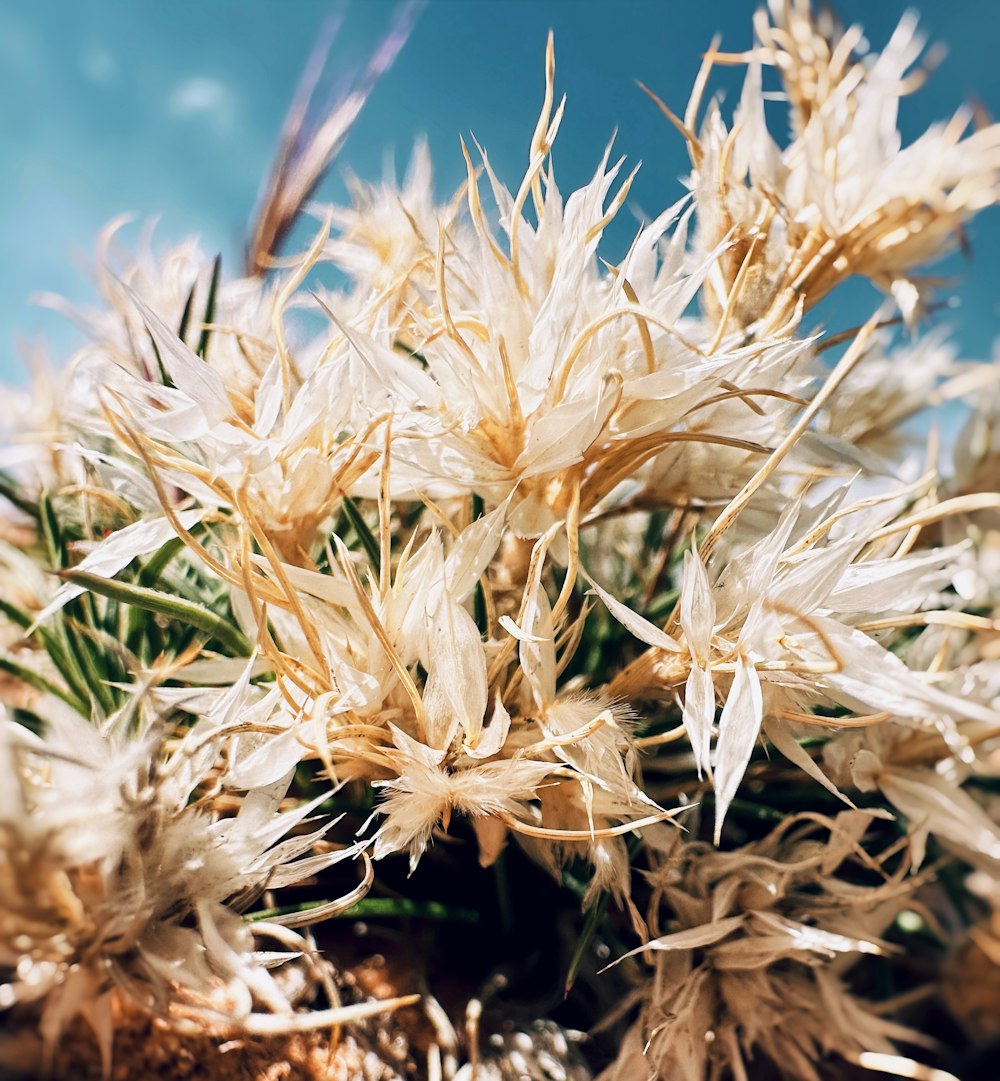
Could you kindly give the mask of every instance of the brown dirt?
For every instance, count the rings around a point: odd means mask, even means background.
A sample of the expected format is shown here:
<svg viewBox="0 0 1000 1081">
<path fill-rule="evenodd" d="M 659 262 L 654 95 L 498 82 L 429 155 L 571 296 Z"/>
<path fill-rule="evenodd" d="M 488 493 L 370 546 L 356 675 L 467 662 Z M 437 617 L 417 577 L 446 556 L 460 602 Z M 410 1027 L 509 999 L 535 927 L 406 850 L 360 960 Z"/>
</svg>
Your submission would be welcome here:
<svg viewBox="0 0 1000 1081">
<path fill-rule="evenodd" d="M 133 1010 L 125 1012 L 116 1029 L 111 1081 L 195 1081 L 405 1081 L 416 1075 L 405 1034 L 390 1020 L 362 1031 L 353 1030 L 334 1044 L 328 1031 L 264 1038 L 182 1035 L 162 1022 Z M 54 1065 L 53 1081 L 102 1081 L 100 1056 L 93 1035 L 85 1025 L 76 1022 L 60 1042 Z M 0 1035 L 0 1061 L 13 1071 L 8 1075 L 0 1065 L 0 1077 L 27 1078 L 40 1074 L 42 1047 L 32 1028 L 25 1027 L 9 1041 Z"/>
<path fill-rule="evenodd" d="M 182 1036 L 160 1022 L 136 1015 L 117 1029 L 111 1081 L 140 1081 L 148 1078 L 173 1081 L 347 1081 L 397 1081 L 414 1075 L 404 1062 L 397 1068 L 382 1061 L 380 1055 L 348 1036 L 333 1046 L 328 1033 L 320 1032 L 265 1039 L 231 1039 Z M 102 1081 L 100 1057 L 92 1036 L 83 1026 L 75 1025 L 60 1045 L 53 1076 L 61 1081 Z M 10 1076 L 33 1077 L 41 1067 L 38 1041 L 25 1032 L 18 1038 L 19 1047 L 7 1046 L 4 1058 L 20 1062 L 21 1071 Z"/>
<path fill-rule="evenodd" d="M 262 1038 L 233 1033 L 190 1036 L 181 1033 L 129 1003 L 117 1003 L 111 1081 L 357 1081 L 409 1081 L 420 1075 L 432 1032 L 419 1005 L 345 1029 L 338 1037 L 328 1030 Z M 0 1080 L 33 1078 L 41 1075 L 42 1049 L 36 1030 L 37 1018 L 27 1011 L 15 1011 L 5 1017 L 7 1031 L 0 1030 Z M 413 991 L 413 985 L 379 954 L 365 959 L 337 977 L 345 1003 L 393 997 Z M 52 1081 L 103 1081 L 98 1043 L 87 1025 L 79 1019 L 68 1027 L 56 1051 Z"/>
</svg>

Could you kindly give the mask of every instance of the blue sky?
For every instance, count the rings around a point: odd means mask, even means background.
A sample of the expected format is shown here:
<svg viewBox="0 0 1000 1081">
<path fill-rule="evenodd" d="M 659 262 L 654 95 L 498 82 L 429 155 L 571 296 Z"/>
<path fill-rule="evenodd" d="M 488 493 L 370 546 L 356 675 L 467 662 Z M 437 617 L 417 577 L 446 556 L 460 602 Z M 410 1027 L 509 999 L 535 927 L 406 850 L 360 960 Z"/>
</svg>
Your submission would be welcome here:
<svg viewBox="0 0 1000 1081">
<path fill-rule="evenodd" d="M 28 304 L 33 292 L 54 291 L 81 302 L 93 296 L 86 269 L 99 228 L 122 211 L 160 219 L 157 234 L 165 241 L 196 233 L 232 267 L 238 262 L 242 233 L 304 61 L 331 0 L 61 0 L 0 2 L 0 378 L 17 380 L 16 339 L 46 335 L 57 358 L 76 340 L 58 317 Z M 654 213 L 679 196 L 687 159 L 679 138 L 634 85 L 639 78 L 681 110 L 703 51 L 716 30 L 733 51 L 749 45 L 753 0 L 682 3 L 678 0 L 431 0 L 395 67 L 379 84 L 340 157 L 361 177 L 378 177 L 388 148 L 402 169 L 417 134 L 430 138 L 440 195 L 449 194 L 465 176 L 457 136 L 471 132 L 483 143 L 500 175 L 516 187 L 541 98 L 544 37 L 551 26 L 557 42 L 557 91 L 568 94 L 568 112 L 555 149 L 557 174 L 562 191 L 587 181 L 613 129 L 618 150 L 643 165 L 632 193 L 637 211 Z M 904 134 L 911 136 L 973 96 L 1000 117 L 999 30 L 987 0 L 925 1 L 921 22 L 929 38 L 951 49 L 928 86 L 903 106 Z M 1000 313 L 1000 212 L 994 210 L 972 228 L 973 262 L 954 259 L 944 269 L 962 277 L 961 307 L 947 316 L 965 356 L 988 356 Z M 393 5 L 387 0 L 352 0 L 333 57 L 346 65 L 365 54 L 382 31 Z M 891 0 L 842 0 L 836 7 L 845 22 L 862 22 L 873 44 L 883 43 L 908 5 Z M 712 85 L 734 99 L 735 73 L 721 72 Z M 335 198 L 344 189 L 336 168 L 323 192 Z M 612 237 L 611 256 L 628 239 Z"/>
</svg>

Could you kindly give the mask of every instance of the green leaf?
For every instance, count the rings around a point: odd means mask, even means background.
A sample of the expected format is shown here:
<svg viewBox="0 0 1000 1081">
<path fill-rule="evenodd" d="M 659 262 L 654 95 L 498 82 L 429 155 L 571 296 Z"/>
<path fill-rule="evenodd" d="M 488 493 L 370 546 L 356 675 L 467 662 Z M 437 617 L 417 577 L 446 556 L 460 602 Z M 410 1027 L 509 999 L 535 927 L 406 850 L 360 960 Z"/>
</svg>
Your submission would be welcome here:
<svg viewBox="0 0 1000 1081">
<path fill-rule="evenodd" d="M 88 695 L 106 716 L 113 712 L 116 706 L 116 696 L 109 684 L 112 677 L 107 667 L 104 650 L 87 634 L 88 626 L 86 622 L 82 623 L 70 618 L 64 618 L 63 624 L 69 649 L 83 676 Z M 74 608 L 86 610 L 84 606 L 73 605 Z"/>
<path fill-rule="evenodd" d="M 168 565 L 185 548 L 185 542 L 179 537 L 175 537 L 166 542 L 161 548 L 154 553 L 142 568 L 139 575 L 139 581 L 142 586 L 149 588 L 154 588 Z M 192 536 L 199 529 L 197 524 L 192 531 Z"/>
<path fill-rule="evenodd" d="M 189 292 L 183 309 L 181 318 L 177 332 L 177 337 L 186 344 L 186 335 L 189 326 L 195 291 L 197 286 L 197 280 L 192 286 Z"/>
<path fill-rule="evenodd" d="M 64 638 L 52 628 L 41 625 L 35 628 L 34 633 L 78 701 L 85 702 L 89 700 L 90 694 L 86 679 L 78 664 L 71 656 Z M 34 621 L 30 615 L 9 602 L 0 599 L 0 612 L 6 616 L 23 629 L 28 630 Z"/>
<path fill-rule="evenodd" d="M 345 496 L 342 501 L 344 512 L 367 555 L 372 568 L 378 573 L 380 567 L 380 548 L 376 539 L 359 511 L 356 501 L 350 497 Z"/>
<path fill-rule="evenodd" d="M 609 895 L 607 891 L 603 891 L 596 902 L 590 907 L 580 936 L 578 940 L 568 968 L 564 988 L 564 997 L 568 995 L 575 982 L 587 950 L 606 911 Z"/>
<path fill-rule="evenodd" d="M 162 358 L 155 340 L 152 334 L 147 330 L 148 335 L 158 367 L 162 383 L 165 387 L 173 389 L 175 385 L 173 381 L 170 377 L 163 363 Z"/>
<path fill-rule="evenodd" d="M 480 916 L 476 910 L 447 905 L 436 901 L 411 900 L 403 898 L 372 898 L 368 897 L 359 901 L 335 918 L 344 919 L 399 918 L 412 918 L 436 921 L 475 924 L 479 922 Z"/>
<path fill-rule="evenodd" d="M 48 492 L 43 492 L 40 501 L 40 522 L 47 555 L 51 567 L 58 570 L 67 565 L 67 553 L 61 527 Z"/>
<path fill-rule="evenodd" d="M 393 343 L 393 348 L 404 354 L 408 357 L 415 360 L 425 369 L 430 366 L 425 355 L 415 349 L 411 348 L 400 339 L 396 339 Z"/>
<path fill-rule="evenodd" d="M 203 322 L 203 324 L 212 324 L 214 317 L 221 267 L 221 253 L 214 260 Z M 196 350 L 197 354 L 203 359 L 205 358 L 211 332 L 207 326 L 203 326 Z"/>
<path fill-rule="evenodd" d="M 127 648 L 145 663 L 149 663 L 155 655 L 161 651 L 158 630 L 146 617 L 139 606 L 130 606 L 125 622 L 124 639 Z M 184 548 L 184 542 L 180 537 L 175 537 L 165 543 L 160 549 L 155 552 L 141 569 L 138 576 L 139 586 L 152 589 L 156 587 L 165 569 Z"/>
<path fill-rule="evenodd" d="M 248 922 L 255 922 L 274 919 L 278 917 L 301 912 L 305 912 L 320 908 L 329 903 L 324 900 L 304 902 L 296 905 L 282 906 L 244 914 L 243 919 Z"/>
<path fill-rule="evenodd" d="M 20 707 L 10 707 L 10 715 L 13 721 L 21 725 L 33 733 L 37 735 L 41 734 L 45 726 L 44 720 L 31 710 Z"/>
<path fill-rule="evenodd" d="M 474 593 L 474 619 L 481 634 L 487 635 L 489 630 L 485 594 L 482 580 L 478 580 L 475 586 Z M 485 514 L 485 506 L 483 498 L 477 494 L 473 494 L 472 498 L 471 515 L 472 521 L 477 521 Z"/>
<path fill-rule="evenodd" d="M 58 619 L 58 625 L 62 627 L 66 649 L 62 655 L 65 665 L 61 670 L 68 683 L 74 686 L 81 702 L 86 701 L 89 705 L 88 713 L 97 708 L 107 714 L 114 708 L 114 696 L 106 685 L 106 672 L 103 668 L 101 657 L 66 619 L 65 615 L 72 611 L 78 614 L 82 623 L 87 624 L 93 615 L 92 602 L 89 611 L 85 602 L 76 601 L 65 609 Z M 64 531 L 49 494 L 45 491 L 40 498 L 40 525 L 50 565 L 59 572 L 69 564 L 68 546 Z"/>
<path fill-rule="evenodd" d="M 252 650 L 249 641 L 230 621 L 204 607 L 193 602 L 148 588 L 73 570 L 64 572 L 63 578 L 98 594 L 170 618 L 199 630 L 216 640 L 234 656 L 248 656 Z"/>
<path fill-rule="evenodd" d="M 14 605 L 0 598 L 0 612 L 24 630 L 31 626 L 32 620 L 29 615 Z"/>
<path fill-rule="evenodd" d="M 37 520 L 40 516 L 39 506 L 36 502 L 23 494 L 17 482 L 4 472 L 0 471 L 0 495 L 24 513 Z"/>
<path fill-rule="evenodd" d="M 660 547 L 663 536 L 669 517 L 665 511 L 657 510 L 650 514 L 646 525 L 644 548 L 651 553 L 655 553 Z"/>
<path fill-rule="evenodd" d="M 13 676 L 22 682 L 42 692 L 51 694 L 59 698 L 85 717 L 89 717 L 91 712 L 88 704 L 80 700 L 73 694 L 40 674 L 8 657 L 0 656 L 0 670 Z"/>
<path fill-rule="evenodd" d="M 479 913 L 475 910 L 446 905 L 435 901 L 410 900 L 402 898 L 364 898 L 332 918 L 337 919 L 410 918 L 444 922 L 456 922 L 474 924 L 479 922 Z M 254 922 L 323 907 L 331 902 L 325 900 L 306 902 L 296 905 L 259 911 L 243 916 L 247 921 Z"/>
</svg>

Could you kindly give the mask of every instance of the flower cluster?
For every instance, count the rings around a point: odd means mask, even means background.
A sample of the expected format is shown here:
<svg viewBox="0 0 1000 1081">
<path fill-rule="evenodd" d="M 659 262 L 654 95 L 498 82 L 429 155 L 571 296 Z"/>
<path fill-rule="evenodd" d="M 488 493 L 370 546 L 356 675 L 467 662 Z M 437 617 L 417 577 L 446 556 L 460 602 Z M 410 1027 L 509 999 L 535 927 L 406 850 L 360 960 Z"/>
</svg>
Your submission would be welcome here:
<svg viewBox="0 0 1000 1081">
<path fill-rule="evenodd" d="M 743 1079 L 762 1061 L 804 1081 L 839 1059 L 931 1078 L 896 1045 L 917 1044 L 924 1060 L 946 1053 L 920 1036 L 912 1010 L 933 997 L 949 939 L 974 923 L 965 874 L 1000 874 L 1000 809 L 990 799 L 1000 761 L 997 550 L 996 368 L 959 362 L 942 331 L 922 332 L 930 286 L 920 272 L 954 245 L 964 222 L 1000 197 L 1000 125 L 970 126 L 964 112 L 904 147 L 895 126 L 898 99 L 920 83 L 920 39 L 907 16 L 882 54 L 803 0 L 772 0 L 745 54 L 709 52 L 683 117 L 650 94 L 689 146 L 689 195 L 642 224 L 617 266 L 597 254 L 633 180 L 608 147 L 588 185 L 563 197 L 550 156 L 562 120 L 551 40 L 526 172 L 510 188 L 463 142 L 468 184 L 439 204 L 426 147 L 418 143 L 406 182 L 354 183 L 352 205 L 318 209 L 308 250 L 282 259 L 274 251 L 364 99 L 357 89 L 305 144 L 300 103 L 255 227 L 246 278 L 231 278 L 193 242 L 162 254 L 148 237 L 123 261 L 118 224 L 102 240 L 101 310 L 76 314 L 91 340 L 60 375 L 48 378 L 11 441 L 0 569 L 3 722 L 0 751 L 0 1005 L 37 1019 L 50 1055 L 77 1013 L 93 1027 L 109 1070 L 116 1001 L 201 1032 L 285 1033 L 346 1023 L 412 1000 L 342 1003 L 313 936 L 294 930 L 349 911 L 468 916 L 448 884 L 494 875 L 501 901 L 478 912 L 486 968 L 497 937 L 514 941 L 540 881 L 572 898 L 578 918 L 560 973 L 588 986 L 576 1009 L 619 1035 L 606 1078 Z M 590 1071 L 551 1020 L 480 1048 L 478 999 L 460 1041 L 430 987 L 431 1076 L 586 1076 Z M 975 392 L 978 410 L 957 442 L 953 476 L 937 475 L 937 445 L 899 427 L 927 404 Z M 853 275 L 866 276 L 888 296 L 843 333 L 808 324 L 810 309 Z M 748 69 L 732 122 L 704 94 L 716 62 Z M 789 107 L 790 137 L 770 134 L 763 105 L 772 79 Z M 924 974 L 900 964 L 900 936 L 920 924 Z M 345 887 L 344 862 L 360 867 L 361 885 Z M 535 1062 L 527 1031 L 549 1034 Z"/>
</svg>

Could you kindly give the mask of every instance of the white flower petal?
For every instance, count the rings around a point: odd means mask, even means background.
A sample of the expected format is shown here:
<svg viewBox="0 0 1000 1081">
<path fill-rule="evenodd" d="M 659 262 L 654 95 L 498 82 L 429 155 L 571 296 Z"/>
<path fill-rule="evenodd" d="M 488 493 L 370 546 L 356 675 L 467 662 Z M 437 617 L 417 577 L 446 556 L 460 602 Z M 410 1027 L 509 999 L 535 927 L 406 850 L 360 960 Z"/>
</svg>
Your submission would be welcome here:
<svg viewBox="0 0 1000 1081">
<path fill-rule="evenodd" d="M 721 714 L 715 755 L 714 780 L 716 799 L 715 842 L 720 843 L 722 826 L 729 806 L 736 793 L 750 759 L 760 731 L 763 718 L 763 704 L 759 677 L 752 663 L 742 657 L 737 667 L 732 687 Z"/>
</svg>

